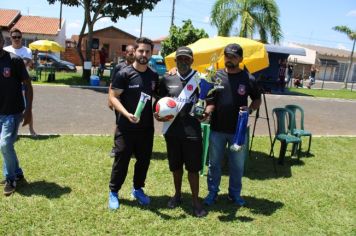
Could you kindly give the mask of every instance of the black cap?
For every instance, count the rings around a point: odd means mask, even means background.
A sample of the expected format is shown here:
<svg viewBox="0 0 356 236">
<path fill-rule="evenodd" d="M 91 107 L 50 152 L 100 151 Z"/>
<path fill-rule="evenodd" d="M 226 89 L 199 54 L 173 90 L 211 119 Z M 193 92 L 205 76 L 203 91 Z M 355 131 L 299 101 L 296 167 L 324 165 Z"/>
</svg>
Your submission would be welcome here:
<svg viewBox="0 0 356 236">
<path fill-rule="evenodd" d="M 188 47 L 184 46 L 180 47 L 179 47 L 176 52 L 176 57 L 181 56 L 186 56 L 192 58 L 193 58 L 193 54 L 192 50 Z"/>
<path fill-rule="evenodd" d="M 231 55 L 243 57 L 243 50 L 239 44 L 233 43 L 234 44 L 230 44 L 226 46 L 224 50 L 224 54 L 231 54 Z"/>
</svg>

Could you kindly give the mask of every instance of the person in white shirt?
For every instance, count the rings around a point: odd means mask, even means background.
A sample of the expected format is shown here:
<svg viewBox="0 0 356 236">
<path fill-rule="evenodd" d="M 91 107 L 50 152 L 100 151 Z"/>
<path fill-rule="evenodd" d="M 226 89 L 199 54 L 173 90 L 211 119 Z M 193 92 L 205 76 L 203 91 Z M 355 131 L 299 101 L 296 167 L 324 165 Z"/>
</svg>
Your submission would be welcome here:
<svg viewBox="0 0 356 236">
<path fill-rule="evenodd" d="M 32 51 L 28 48 L 22 45 L 22 32 L 17 28 L 13 28 L 10 30 L 10 34 L 11 42 L 12 44 L 3 48 L 4 50 L 15 54 L 23 59 L 25 64 L 26 68 L 29 69 L 33 67 L 32 55 Z M 29 124 L 29 131 L 32 137 L 33 136 L 37 136 L 37 135 L 33 127 L 33 116 Z M 23 89 L 25 90 L 26 88 L 24 85 Z"/>
</svg>

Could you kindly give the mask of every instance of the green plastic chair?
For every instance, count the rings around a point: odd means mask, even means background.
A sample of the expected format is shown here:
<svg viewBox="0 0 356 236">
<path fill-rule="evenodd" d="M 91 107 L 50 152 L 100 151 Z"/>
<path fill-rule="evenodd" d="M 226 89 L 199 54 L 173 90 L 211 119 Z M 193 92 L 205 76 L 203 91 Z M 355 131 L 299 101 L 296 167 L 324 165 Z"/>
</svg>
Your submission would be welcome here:
<svg viewBox="0 0 356 236">
<path fill-rule="evenodd" d="M 309 141 L 307 153 L 309 154 L 310 152 L 311 143 L 312 139 L 312 134 L 311 132 L 304 129 L 304 111 L 300 106 L 296 105 L 287 105 L 284 107 L 288 109 L 293 112 L 294 117 L 294 121 L 289 124 L 294 124 L 294 126 L 290 127 L 290 129 L 292 132 L 292 134 L 300 138 L 301 138 L 301 142 L 300 146 L 302 146 L 302 137 L 305 136 L 309 136 Z M 300 120 L 299 125 L 298 127 L 296 119 L 297 113 L 298 111 L 300 114 Z"/>
<path fill-rule="evenodd" d="M 206 164 L 208 155 L 209 144 L 210 128 L 210 124 L 206 123 L 201 123 L 202 134 L 203 144 L 202 161 L 202 168 L 200 172 L 201 175 L 204 175 L 205 173 Z"/>
<path fill-rule="evenodd" d="M 286 146 L 283 153 L 279 155 L 284 157 L 288 144 L 291 143 L 295 145 L 293 146 L 299 147 L 298 155 L 298 159 L 299 159 L 301 139 L 300 138 L 296 136 L 291 134 L 289 127 L 293 127 L 294 125 L 295 124 L 290 124 L 290 122 L 294 123 L 294 114 L 289 110 L 285 108 L 274 108 L 272 111 L 272 115 L 274 123 L 275 132 L 275 136 L 273 141 L 272 144 L 269 156 L 273 158 L 274 161 L 274 153 L 273 151 L 276 140 L 280 141 L 282 146 L 282 143 L 285 143 Z M 295 154 L 292 149 L 292 151 L 291 155 Z M 282 147 L 281 150 L 282 152 Z M 284 160 L 279 160 L 282 161 Z"/>
</svg>

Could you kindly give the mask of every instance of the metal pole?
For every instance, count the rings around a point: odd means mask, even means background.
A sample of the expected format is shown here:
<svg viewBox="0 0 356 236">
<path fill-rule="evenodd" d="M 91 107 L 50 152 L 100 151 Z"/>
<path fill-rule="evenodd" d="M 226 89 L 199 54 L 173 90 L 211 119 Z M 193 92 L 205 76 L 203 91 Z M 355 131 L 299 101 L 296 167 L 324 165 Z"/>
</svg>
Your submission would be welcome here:
<svg viewBox="0 0 356 236">
<path fill-rule="evenodd" d="M 173 0 L 172 9 L 171 24 L 171 28 L 174 24 L 174 20 L 175 6 L 175 0 Z"/>
<path fill-rule="evenodd" d="M 141 19 L 140 32 L 140 37 L 142 37 L 142 33 L 143 23 L 143 11 L 141 14 Z"/>
<path fill-rule="evenodd" d="M 324 85 L 325 78 L 326 74 L 327 66 L 327 61 L 326 61 L 324 73 L 322 85 L 321 89 L 323 89 Z"/>
<path fill-rule="evenodd" d="M 59 29 L 61 29 L 62 17 L 62 0 L 60 2 L 60 14 L 59 25 Z"/>
</svg>

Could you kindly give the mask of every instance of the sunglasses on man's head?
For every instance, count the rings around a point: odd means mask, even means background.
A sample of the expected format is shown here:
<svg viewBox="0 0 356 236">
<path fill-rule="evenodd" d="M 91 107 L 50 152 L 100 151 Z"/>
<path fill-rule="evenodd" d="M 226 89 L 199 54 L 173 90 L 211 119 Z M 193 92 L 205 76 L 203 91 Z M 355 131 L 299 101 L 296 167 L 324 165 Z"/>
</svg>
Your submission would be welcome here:
<svg viewBox="0 0 356 236">
<path fill-rule="evenodd" d="M 21 39 L 23 37 L 21 36 L 11 36 L 12 39 Z"/>
</svg>

